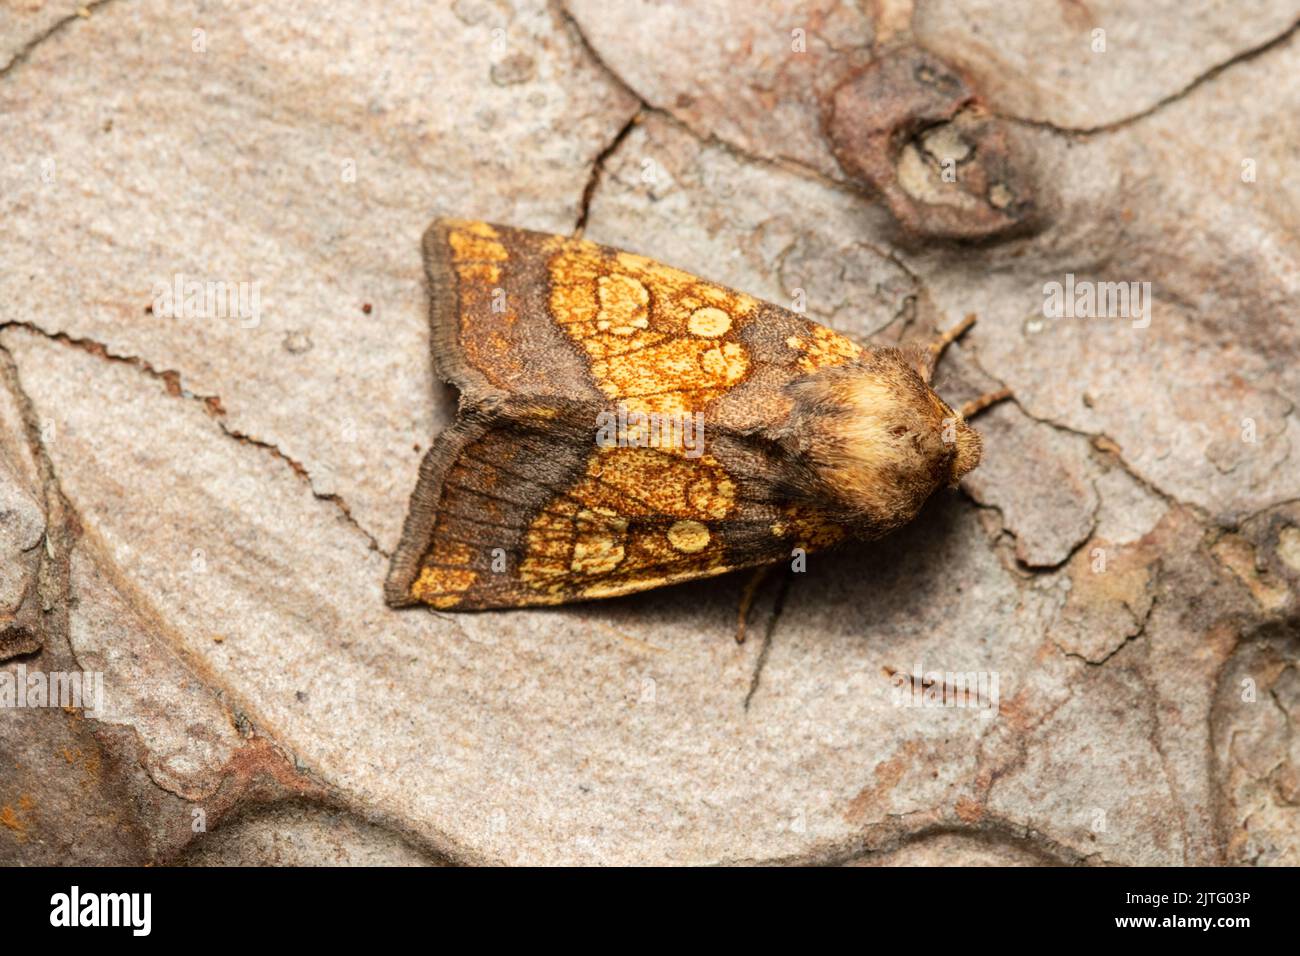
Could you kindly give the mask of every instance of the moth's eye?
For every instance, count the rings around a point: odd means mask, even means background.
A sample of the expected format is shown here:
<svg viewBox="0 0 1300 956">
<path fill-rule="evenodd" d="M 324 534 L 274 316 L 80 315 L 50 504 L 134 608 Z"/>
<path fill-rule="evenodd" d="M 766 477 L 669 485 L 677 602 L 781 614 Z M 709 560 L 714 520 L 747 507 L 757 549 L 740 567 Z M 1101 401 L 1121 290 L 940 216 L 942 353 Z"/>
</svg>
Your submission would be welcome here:
<svg viewBox="0 0 1300 956">
<path fill-rule="evenodd" d="M 891 434 L 896 437 L 899 437 L 907 433 L 907 427 L 902 425 L 896 425 L 891 430 Z"/>
</svg>

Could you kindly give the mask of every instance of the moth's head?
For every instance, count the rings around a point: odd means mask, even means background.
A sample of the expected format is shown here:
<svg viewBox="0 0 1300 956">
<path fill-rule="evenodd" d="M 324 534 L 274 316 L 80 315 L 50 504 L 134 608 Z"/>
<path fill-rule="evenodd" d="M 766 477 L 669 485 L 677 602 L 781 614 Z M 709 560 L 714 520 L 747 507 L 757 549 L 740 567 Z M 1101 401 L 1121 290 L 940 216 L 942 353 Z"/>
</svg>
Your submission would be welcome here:
<svg viewBox="0 0 1300 956">
<path fill-rule="evenodd" d="M 928 386 L 904 354 L 892 349 L 871 350 L 858 361 L 816 373 L 791 386 L 795 408 L 787 434 L 805 468 L 812 471 L 822 494 L 830 494 L 845 512 L 888 528 L 910 520 L 933 491 L 942 486 L 952 487 L 979 464 L 983 445 L 979 434 Z"/>
</svg>

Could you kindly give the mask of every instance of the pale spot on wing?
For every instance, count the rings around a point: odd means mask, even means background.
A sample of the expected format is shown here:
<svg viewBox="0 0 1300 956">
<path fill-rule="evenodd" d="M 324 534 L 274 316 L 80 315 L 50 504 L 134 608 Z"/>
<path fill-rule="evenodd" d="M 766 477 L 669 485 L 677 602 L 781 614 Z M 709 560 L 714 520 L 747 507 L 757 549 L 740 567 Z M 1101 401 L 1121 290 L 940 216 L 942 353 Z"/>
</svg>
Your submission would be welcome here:
<svg viewBox="0 0 1300 956">
<path fill-rule="evenodd" d="M 637 331 L 648 327 L 649 292 L 639 280 L 625 274 L 601 275 L 598 280 L 599 309 L 596 324 L 598 330 L 622 336 L 632 335 Z"/>
<path fill-rule="evenodd" d="M 625 558 L 624 541 L 627 532 L 628 522 L 607 509 L 602 509 L 598 512 L 585 509 L 576 514 L 576 533 L 570 567 L 575 572 L 586 574 L 602 574 L 613 570 Z"/>
<path fill-rule="evenodd" d="M 610 399 L 623 400 L 639 411 L 681 414 L 701 411 L 743 379 L 750 369 L 750 357 L 741 342 L 729 340 L 758 310 L 757 300 L 639 256 L 621 252 L 610 256 L 590 243 L 555 240 L 556 254 L 550 262 L 552 320 L 586 351 L 595 383 Z"/>
<path fill-rule="evenodd" d="M 699 522 L 690 520 L 677 521 L 668 529 L 667 536 L 673 547 L 682 552 L 690 554 L 697 553 L 709 545 L 710 535 L 708 528 Z"/>
<path fill-rule="evenodd" d="M 731 328 L 731 318 L 724 310 L 714 307 L 702 307 L 693 312 L 688 322 L 688 329 L 692 334 L 704 337 L 717 337 L 725 334 Z"/>
</svg>

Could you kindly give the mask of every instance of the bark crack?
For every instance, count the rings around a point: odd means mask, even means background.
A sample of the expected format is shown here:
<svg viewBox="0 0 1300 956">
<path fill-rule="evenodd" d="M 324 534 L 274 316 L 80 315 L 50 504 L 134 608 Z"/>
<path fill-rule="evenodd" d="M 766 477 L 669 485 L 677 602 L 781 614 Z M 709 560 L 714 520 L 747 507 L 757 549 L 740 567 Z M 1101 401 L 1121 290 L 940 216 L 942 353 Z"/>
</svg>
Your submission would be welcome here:
<svg viewBox="0 0 1300 956">
<path fill-rule="evenodd" d="M 1002 120 L 1071 137 L 1083 137 L 1116 131 L 1141 121 L 1185 98 L 1210 81 L 1235 66 L 1266 54 L 1284 45 L 1291 40 L 1300 28 L 1299 18 L 1283 32 L 1259 44 L 1241 51 L 1201 73 L 1180 89 L 1161 98 L 1151 105 L 1137 112 L 1110 122 L 1089 127 L 1069 127 L 1042 120 L 998 112 L 991 114 Z"/>
<path fill-rule="evenodd" d="M 579 45 L 596 65 L 618 88 L 637 101 L 639 108 L 634 117 L 634 123 L 642 123 L 647 116 L 656 116 L 688 135 L 702 146 L 720 149 L 740 161 L 786 172 L 817 183 L 827 188 L 862 199 L 865 195 L 863 187 L 846 180 L 837 179 L 802 161 L 782 156 L 766 157 L 750 153 L 742 147 L 711 132 L 706 135 L 696 130 L 667 108 L 655 105 L 613 69 L 595 48 L 576 19 L 561 0 L 553 0 L 554 10 Z M 598 157 L 598 162 L 606 159 L 620 144 L 616 141 Z M 586 187 L 594 193 L 596 186 L 589 181 Z M 590 197 L 584 195 L 584 210 Z M 616 140 L 623 138 L 621 133 Z"/>
<path fill-rule="evenodd" d="M 1093 433 L 1034 413 L 1022 402 L 1013 390 L 1008 400 L 1032 421 L 1049 426 L 1063 433 L 1085 438 L 1091 442 L 1093 447 L 1110 455 L 1119 467 L 1145 490 L 1164 501 L 1169 507 L 1186 509 L 1201 518 L 1205 517 L 1197 505 L 1182 501 L 1153 483 L 1134 469 L 1122 456 L 1119 444 L 1102 432 Z M 997 384 L 999 388 L 1008 387 L 1005 382 L 987 371 L 976 356 L 970 355 L 970 361 L 980 374 Z"/>
<path fill-rule="evenodd" d="M 579 211 L 572 235 L 576 238 L 581 238 L 585 230 L 589 216 L 591 203 L 599 184 L 603 178 L 606 164 L 610 157 L 615 153 L 632 130 L 643 121 L 644 111 L 639 108 L 600 151 L 593 160 L 590 172 L 581 197 Z"/>
<path fill-rule="evenodd" d="M 357 521 L 346 501 L 336 493 L 322 493 L 316 489 L 306 466 L 285 453 L 273 443 L 253 436 L 231 427 L 226 421 L 227 412 L 219 396 L 201 394 L 188 389 L 183 384 L 181 374 L 175 370 L 159 369 L 143 357 L 113 353 L 106 344 L 92 339 L 74 336 L 64 332 L 51 332 L 29 321 L 12 320 L 0 323 L 0 331 L 10 328 L 21 328 L 57 343 L 82 350 L 107 361 L 129 365 L 149 377 L 162 382 L 168 395 L 199 402 L 216 423 L 223 434 L 237 441 L 266 451 L 287 464 L 296 475 L 305 482 L 312 495 L 319 500 L 333 505 L 351 527 L 364 537 L 371 549 L 386 557 L 390 556 L 379 544 L 377 538 Z"/>
<path fill-rule="evenodd" d="M 1095 660 L 1077 652 L 1067 650 L 1054 640 L 1053 645 L 1066 657 L 1079 660 L 1089 667 L 1101 667 L 1127 646 L 1145 635 L 1146 628 L 1151 618 L 1156 606 L 1160 601 L 1160 594 L 1158 590 L 1160 569 L 1157 562 L 1156 569 L 1156 577 L 1150 585 L 1152 591 L 1150 603 L 1141 619 L 1136 621 L 1136 628 L 1134 633 L 1126 636 L 1124 640 L 1101 657 Z"/>
<path fill-rule="evenodd" d="M 29 58 L 32 52 L 39 46 L 52 37 L 61 32 L 72 23 L 81 19 L 88 19 L 94 11 L 114 1 L 115 0 L 95 0 L 78 7 L 74 12 L 57 21 L 44 31 L 30 40 L 15 52 L 7 64 L 0 68 L 0 79 L 6 76 Z"/>
</svg>

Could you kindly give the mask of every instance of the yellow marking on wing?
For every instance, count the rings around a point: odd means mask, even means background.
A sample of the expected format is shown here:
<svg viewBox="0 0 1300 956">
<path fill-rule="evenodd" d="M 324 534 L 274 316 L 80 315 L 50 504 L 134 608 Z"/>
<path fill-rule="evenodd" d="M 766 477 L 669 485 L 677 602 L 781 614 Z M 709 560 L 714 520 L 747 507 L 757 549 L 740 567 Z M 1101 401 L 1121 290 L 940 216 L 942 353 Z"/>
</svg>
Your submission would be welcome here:
<svg viewBox="0 0 1300 956">
<path fill-rule="evenodd" d="M 625 400 L 630 410 L 680 414 L 701 410 L 742 380 L 750 368 L 750 358 L 743 344 L 730 338 L 758 308 L 759 303 L 751 297 L 718 287 L 686 272 L 628 253 L 607 254 L 594 244 L 556 238 L 552 243 L 550 306 L 554 322 L 586 352 L 592 377 L 603 393 L 613 400 Z"/>
<path fill-rule="evenodd" d="M 479 222 L 458 221 L 448 233 L 448 241 L 451 247 L 454 266 L 462 282 L 494 284 L 499 282 L 501 273 L 498 264 L 509 260 L 508 249 L 499 241 L 497 232 L 488 224 Z"/>
<path fill-rule="evenodd" d="M 722 541 L 711 535 L 706 526 L 697 522 L 686 521 L 676 523 L 666 532 L 661 528 L 642 527 L 633 530 L 628 536 L 625 559 L 615 571 L 604 579 L 592 582 L 581 589 L 581 596 L 591 598 L 607 597 L 719 573 L 727 569 Z"/>
<path fill-rule="evenodd" d="M 579 511 L 575 518 L 575 536 L 573 544 L 573 556 L 569 565 L 572 571 L 587 574 L 597 574 L 606 573 L 618 566 L 625 556 L 624 542 L 627 531 L 628 522 L 607 508 L 599 511 L 585 510 Z"/>
<path fill-rule="evenodd" d="M 583 597 L 595 599 L 617 596 L 633 591 L 649 589 L 671 583 L 674 578 L 664 575 L 651 578 L 642 578 L 633 580 L 624 578 L 616 579 L 592 585 L 584 589 L 581 593 Z"/>
<path fill-rule="evenodd" d="M 808 334 L 792 336 L 787 339 L 787 347 L 802 353 L 798 360 L 799 367 L 807 373 L 823 368 L 836 366 L 861 357 L 862 348 L 851 340 L 821 325 L 810 324 Z"/>
<path fill-rule="evenodd" d="M 718 461 L 708 454 L 692 460 L 657 448 L 600 447 L 589 463 L 586 476 L 569 493 L 590 508 L 604 507 L 632 517 L 659 516 L 707 521 L 724 518 L 736 508 L 736 486 Z"/>
<path fill-rule="evenodd" d="M 783 510 L 784 517 L 770 526 L 773 536 L 793 538 L 794 546 L 808 550 L 821 550 L 840 541 L 847 535 L 842 525 L 832 522 L 819 513 L 798 505 L 790 505 Z"/>
<path fill-rule="evenodd" d="M 691 315 L 688 324 L 689 331 L 695 335 L 711 338 L 723 335 L 731 328 L 731 318 L 724 310 L 711 306 L 707 306 L 695 310 Z"/>
<path fill-rule="evenodd" d="M 590 367 L 599 387 L 611 399 L 624 399 L 629 410 L 681 414 L 699 409 L 742 380 L 750 365 L 745 349 L 739 343 L 682 337 L 632 353 L 592 362 Z"/>
<path fill-rule="evenodd" d="M 468 544 L 452 541 L 441 547 L 435 558 L 442 564 L 469 564 L 473 557 L 473 552 Z"/>
<path fill-rule="evenodd" d="M 454 219 L 444 220 L 448 226 L 456 231 L 471 235 L 489 239 L 497 239 L 500 235 L 491 224 L 480 220 Z"/>
<path fill-rule="evenodd" d="M 451 253 L 451 265 L 457 275 L 460 306 L 461 343 L 469 363 L 500 388 L 522 372 L 521 359 L 496 324 L 507 327 L 517 322 L 517 316 L 508 309 L 501 315 L 504 300 L 498 301 L 510 253 L 493 226 L 482 222 L 456 220 L 448 224 L 447 240 Z M 478 327 L 486 323 L 487 330 Z"/>
<path fill-rule="evenodd" d="M 597 449 L 589 460 L 585 475 L 531 522 L 525 541 L 525 556 L 520 565 L 520 580 L 535 590 L 548 595 L 577 594 L 593 597 L 622 593 L 658 582 L 695 576 L 720 566 L 725 556 L 722 540 L 710 532 L 707 522 L 724 519 L 737 509 L 736 486 L 717 460 L 707 455 L 692 460 L 656 449 L 615 447 Z M 637 518 L 670 519 L 661 523 L 635 525 Z M 610 577 L 609 581 L 583 581 L 587 578 Z"/>
<path fill-rule="evenodd" d="M 453 258 L 459 262 L 480 262 L 487 261 L 502 262 L 508 260 L 509 256 L 507 249 L 499 240 L 498 234 L 490 225 L 480 222 L 457 221 L 448 232 L 448 240 L 453 252 Z"/>
<path fill-rule="evenodd" d="M 476 283 L 494 286 L 500 282 L 501 274 L 499 266 L 490 263 L 476 262 L 463 262 L 456 260 L 455 267 L 457 274 L 463 283 Z"/>
<path fill-rule="evenodd" d="M 711 537 L 708 528 L 700 522 L 689 520 L 675 522 L 668 530 L 666 535 L 673 547 L 684 553 L 693 554 L 703 550 L 709 543 Z"/>
<path fill-rule="evenodd" d="M 597 330 L 623 336 L 631 335 L 649 325 L 649 292 L 639 280 L 625 274 L 601 275 L 597 281 L 599 304 L 596 323 Z"/>
<path fill-rule="evenodd" d="M 418 600 L 440 608 L 452 607 L 461 600 L 459 594 L 469 589 L 478 578 L 478 573 L 468 569 L 435 566 L 425 566 L 411 588 L 411 596 Z"/>
</svg>

